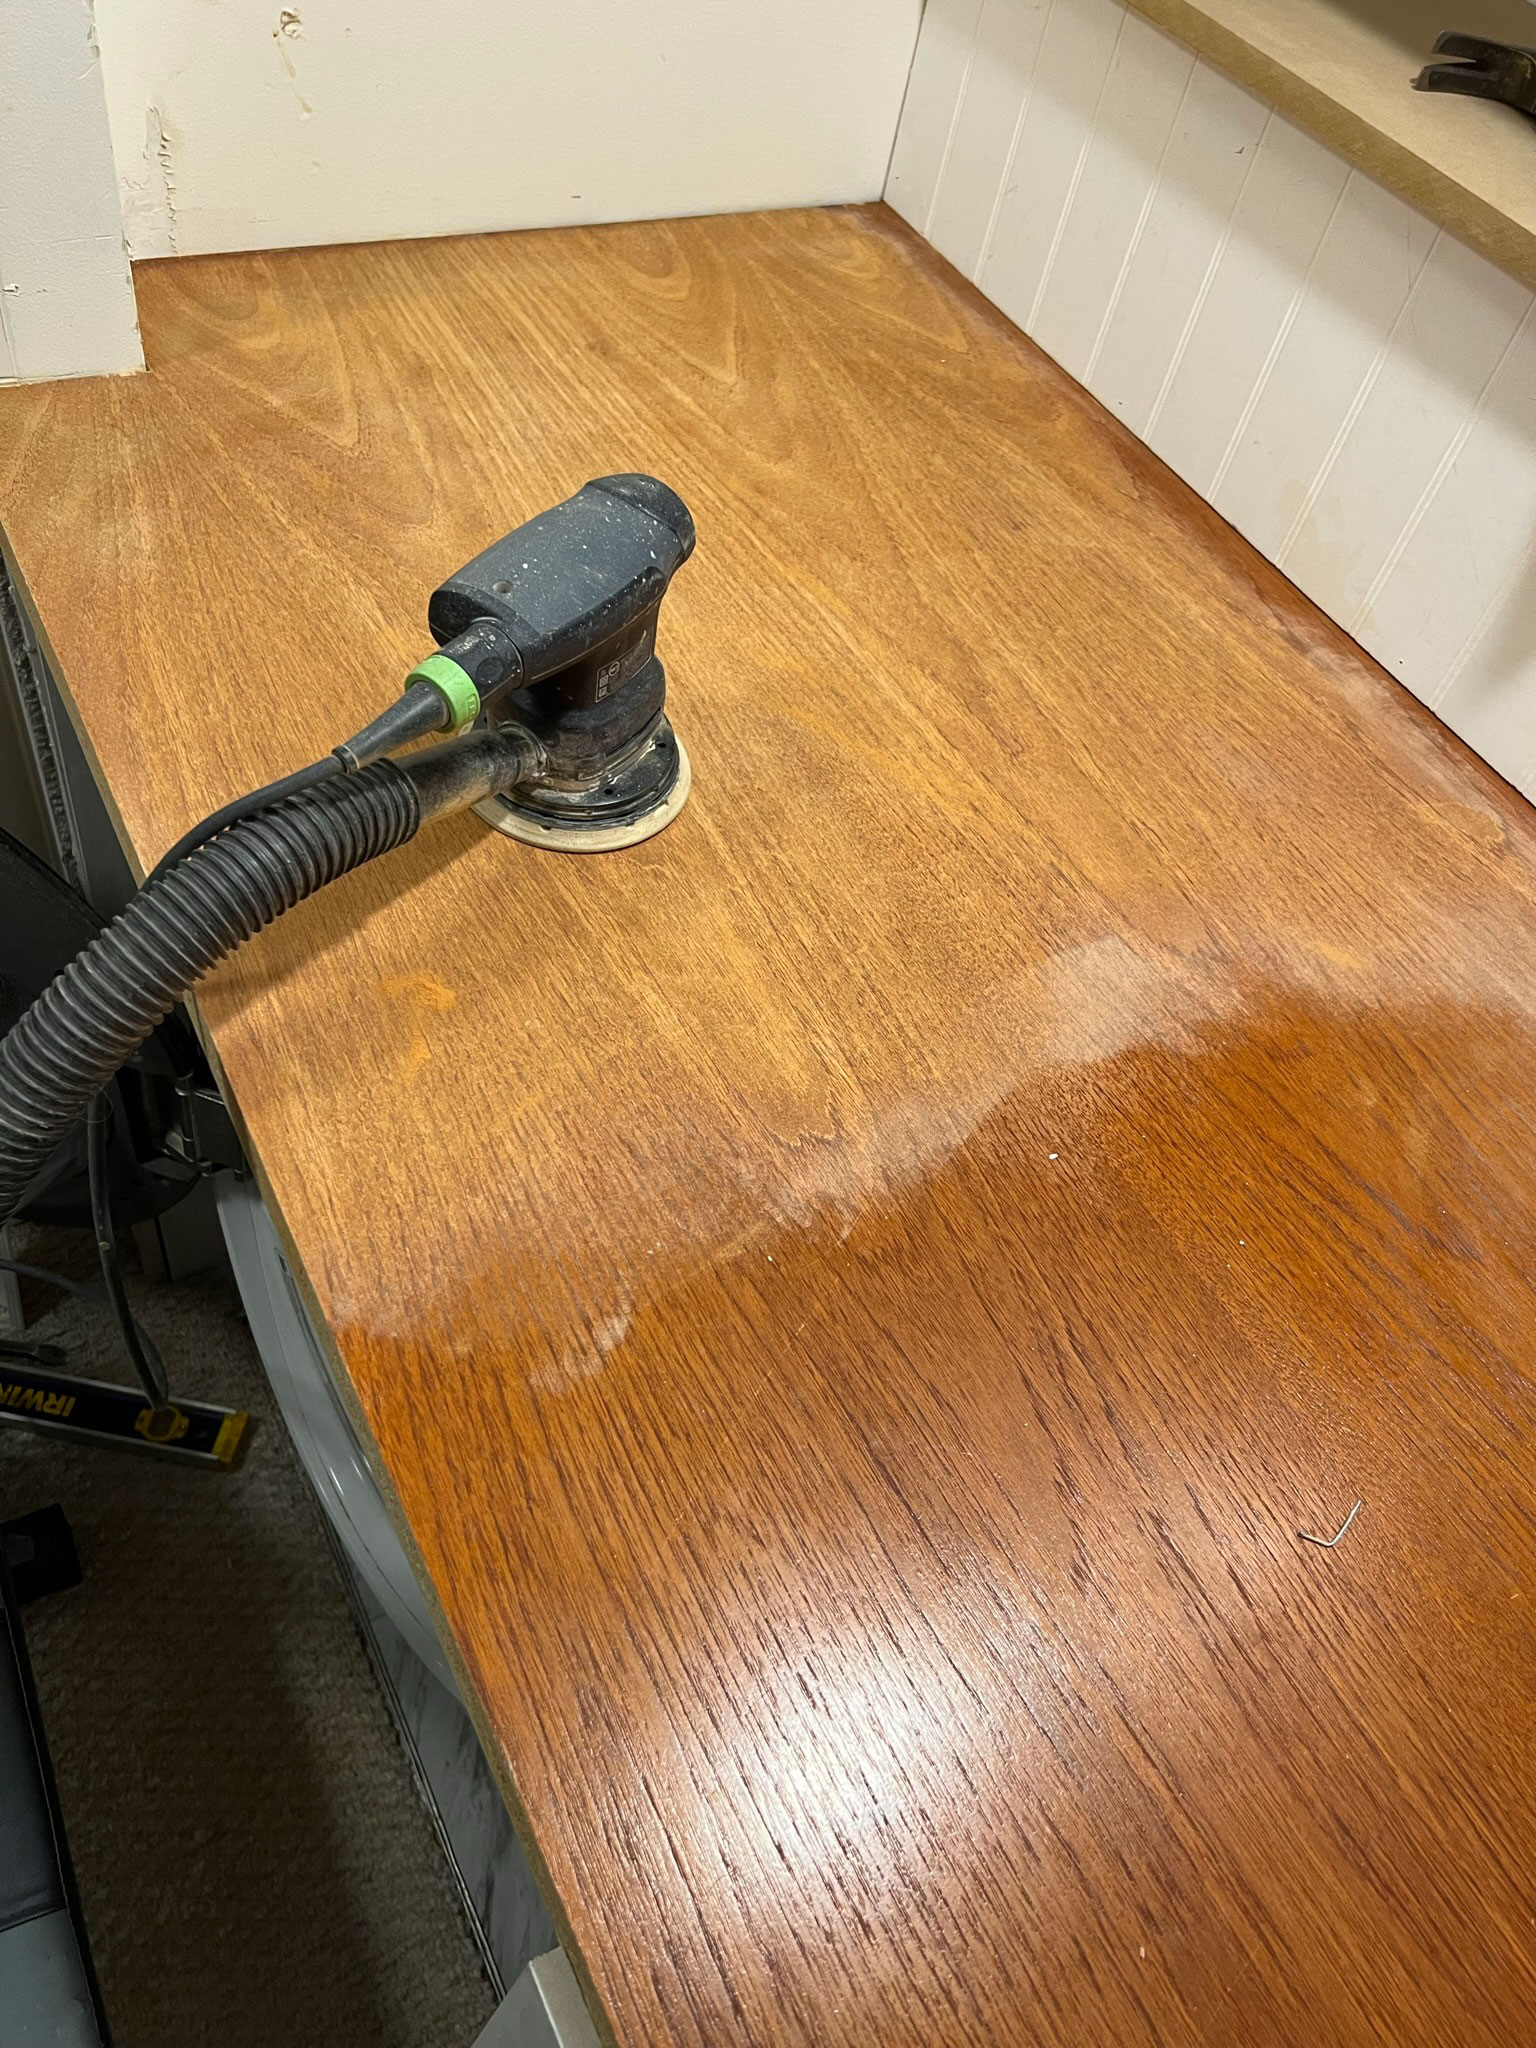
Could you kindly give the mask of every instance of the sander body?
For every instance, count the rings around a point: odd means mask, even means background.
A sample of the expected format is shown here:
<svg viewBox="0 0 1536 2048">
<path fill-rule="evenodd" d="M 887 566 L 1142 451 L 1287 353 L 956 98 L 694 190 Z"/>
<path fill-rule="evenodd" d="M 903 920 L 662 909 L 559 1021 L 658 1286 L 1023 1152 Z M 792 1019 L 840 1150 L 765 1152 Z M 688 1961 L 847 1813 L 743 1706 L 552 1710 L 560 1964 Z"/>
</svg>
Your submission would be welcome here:
<svg viewBox="0 0 1536 2048">
<path fill-rule="evenodd" d="M 686 505 L 668 486 L 647 475 L 619 475 L 600 478 L 494 543 L 434 591 L 427 621 L 441 652 L 421 664 L 412 677 L 459 688 L 443 667 L 450 663 L 474 687 L 460 691 L 469 722 L 522 727 L 538 741 L 544 756 L 538 776 L 475 806 L 490 823 L 526 842 L 567 851 L 601 851 L 647 839 L 670 822 L 685 801 L 690 783 L 689 761 L 666 715 L 666 677 L 656 646 L 659 611 L 672 577 L 694 550 L 694 524 Z"/>
</svg>

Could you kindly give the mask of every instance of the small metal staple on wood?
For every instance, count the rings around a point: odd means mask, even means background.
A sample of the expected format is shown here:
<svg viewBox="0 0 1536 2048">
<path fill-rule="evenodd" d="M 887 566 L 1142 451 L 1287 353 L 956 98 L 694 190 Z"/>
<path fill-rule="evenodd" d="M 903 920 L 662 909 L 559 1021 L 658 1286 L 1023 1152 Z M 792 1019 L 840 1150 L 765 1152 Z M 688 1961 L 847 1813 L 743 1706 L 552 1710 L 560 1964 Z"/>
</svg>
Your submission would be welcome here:
<svg viewBox="0 0 1536 2048">
<path fill-rule="evenodd" d="M 1348 1531 L 1363 1505 L 1363 1501 L 1358 1498 L 1345 1520 L 1333 1537 L 1325 1538 L 1303 1531 L 1297 1531 L 1298 1539 L 1316 1546 L 1331 1549 L 1338 1545 Z"/>
</svg>

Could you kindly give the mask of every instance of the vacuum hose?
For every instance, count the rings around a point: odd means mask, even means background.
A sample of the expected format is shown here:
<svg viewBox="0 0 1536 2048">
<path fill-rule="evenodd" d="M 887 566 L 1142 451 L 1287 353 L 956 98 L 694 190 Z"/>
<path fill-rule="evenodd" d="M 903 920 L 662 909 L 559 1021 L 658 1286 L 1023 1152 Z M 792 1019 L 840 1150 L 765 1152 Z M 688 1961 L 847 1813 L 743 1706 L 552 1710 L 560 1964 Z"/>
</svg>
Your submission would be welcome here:
<svg viewBox="0 0 1536 2048">
<path fill-rule="evenodd" d="M 513 788 L 540 769 L 543 748 L 521 728 L 505 726 L 446 743 L 400 761 L 379 760 L 355 773 L 326 779 L 252 816 L 241 818 L 149 880 L 121 914 L 62 971 L 0 1042 L 0 1223 L 11 1215 L 59 1141 L 118 1069 L 197 980 L 235 947 L 327 883 L 410 840 L 425 821 Z"/>
</svg>

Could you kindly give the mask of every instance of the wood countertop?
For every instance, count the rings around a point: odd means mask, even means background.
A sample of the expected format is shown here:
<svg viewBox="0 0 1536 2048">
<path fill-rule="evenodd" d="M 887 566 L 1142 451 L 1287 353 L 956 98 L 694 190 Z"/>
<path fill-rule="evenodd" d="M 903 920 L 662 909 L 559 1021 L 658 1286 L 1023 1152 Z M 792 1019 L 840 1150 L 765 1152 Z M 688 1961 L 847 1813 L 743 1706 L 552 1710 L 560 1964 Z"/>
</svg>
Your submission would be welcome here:
<svg viewBox="0 0 1536 2048">
<path fill-rule="evenodd" d="M 0 519 L 126 839 L 143 867 L 210 806 L 324 751 L 390 698 L 421 651 L 428 591 L 489 539 L 601 472 L 654 470 L 693 506 L 701 539 L 661 615 L 673 711 L 696 768 L 691 804 L 657 841 L 585 861 L 526 849 L 461 818 L 299 908 L 207 984 L 200 1010 L 349 1392 L 450 1629 L 483 1728 L 612 2036 L 640 2044 L 1243 2044 L 1499 2044 L 1536 2038 L 1536 1510 L 1534 1498 L 1536 838 L 1532 811 L 888 213 L 876 207 L 176 261 L 137 271 L 149 376 L 0 392 Z"/>
</svg>

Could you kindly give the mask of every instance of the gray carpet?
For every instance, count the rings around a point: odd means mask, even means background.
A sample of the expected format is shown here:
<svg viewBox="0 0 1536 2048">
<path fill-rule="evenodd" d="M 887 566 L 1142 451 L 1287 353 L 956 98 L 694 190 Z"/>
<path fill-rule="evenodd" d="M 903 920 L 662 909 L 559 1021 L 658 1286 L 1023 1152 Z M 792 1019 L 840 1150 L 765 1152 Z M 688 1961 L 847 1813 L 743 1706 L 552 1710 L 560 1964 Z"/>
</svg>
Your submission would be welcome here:
<svg viewBox="0 0 1536 2048">
<path fill-rule="evenodd" d="M 130 1282 L 136 1313 L 162 1346 L 176 1391 L 249 1408 L 258 1419 L 243 1465 L 228 1477 L 0 1428 L 0 1520 L 58 1500 L 75 1530 L 86 1583 L 26 1609 L 27 1632 L 98 1972 L 118 2048 L 463 2048 L 494 2007 L 436 1839 L 357 1636 L 317 1509 L 274 1408 L 227 1276 L 164 1286 Z M 68 1346 L 73 1371 L 125 1380 L 114 1330 L 103 1314 L 24 1282 L 30 1332 Z M 27 1231 L 15 1254 L 94 1279 L 89 1241 L 79 1234 Z"/>
</svg>

